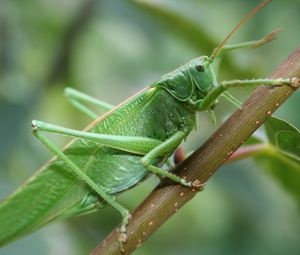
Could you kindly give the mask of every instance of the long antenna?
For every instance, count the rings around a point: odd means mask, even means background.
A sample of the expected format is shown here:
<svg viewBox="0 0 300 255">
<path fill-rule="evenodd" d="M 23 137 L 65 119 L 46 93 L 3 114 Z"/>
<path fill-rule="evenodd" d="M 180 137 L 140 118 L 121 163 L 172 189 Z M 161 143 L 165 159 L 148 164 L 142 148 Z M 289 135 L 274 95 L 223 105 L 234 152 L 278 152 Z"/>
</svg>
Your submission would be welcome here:
<svg viewBox="0 0 300 255">
<path fill-rule="evenodd" d="M 210 57 L 211 61 L 215 58 L 217 54 L 222 48 L 225 44 L 236 31 L 245 23 L 250 19 L 262 8 L 272 1 L 273 0 L 266 0 L 262 2 L 248 13 L 234 28 L 219 45 L 218 47 L 214 49 Z"/>
</svg>

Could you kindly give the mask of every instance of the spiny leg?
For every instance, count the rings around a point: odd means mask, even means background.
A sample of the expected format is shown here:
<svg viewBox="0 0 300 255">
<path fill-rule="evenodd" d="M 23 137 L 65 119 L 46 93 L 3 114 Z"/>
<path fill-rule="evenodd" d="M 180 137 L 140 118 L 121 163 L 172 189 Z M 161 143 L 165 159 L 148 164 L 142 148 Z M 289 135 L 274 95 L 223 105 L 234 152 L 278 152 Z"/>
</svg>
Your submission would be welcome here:
<svg viewBox="0 0 300 255">
<path fill-rule="evenodd" d="M 166 155 L 176 148 L 180 143 L 186 136 L 185 132 L 179 131 L 172 136 L 164 142 L 156 139 L 145 137 L 128 136 L 112 135 L 101 134 L 75 130 L 61 127 L 51 124 L 46 123 L 39 121 L 33 121 L 32 123 L 36 130 L 60 134 L 74 137 L 81 138 L 92 141 L 97 142 L 103 145 L 114 148 L 124 151 L 138 154 L 145 155 L 141 160 L 144 166 L 150 171 L 160 176 L 167 177 L 171 179 L 176 182 L 180 183 L 185 186 L 191 187 L 191 183 L 190 183 L 179 177 L 162 169 L 151 164 L 151 161 L 161 156 Z"/>
<path fill-rule="evenodd" d="M 210 109 L 210 108 L 215 102 L 220 95 L 227 90 L 231 88 L 246 87 L 255 87 L 264 85 L 275 86 L 279 86 L 288 85 L 292 87 L 297 87 L 300 85 L 299 78 L 289 78 L 287 79 L 279 78 L 277 79 L 263 79 L 241 80 L 237 80 L 225 81 L 221 82 L 219 86 L 212 89 L 206 97 L 202 100 L 197 103 L 197 109 L 200 111 Z"/>
<path fill-rule="evenodd" d="M 186 136 L 186 133 L 182 132 L 183 131 L 178 131 L 172 136 L 154 148 L 141 159 L 142 162 L 145 167 L 151 172 L 162 177 L 166 177 L 176 182 L 188 187 L 192 187 L 192 183 L 187 181 L 184 179 L 174 174 L 173 174 L 151 164 L 151 162 L 160 156 L 168 154 L 168 153 L 176 148 Z"/>
<path fill-rule="evenodd" d="M 46 147 L 66 164 L 78 177 L 86 183 L 109 204 L 119 212 L 122 216 L 122 222 L 120 230 L 120 236 L 119 240 L 121 249 L 122 249 L 122 243 L 126 242 L 126 227 L 128 224 L 131 216 L 128 210 L 118 203 L 108 194 L 106 189 L 102 186 L 98 185 L 87 175 L 70 159 L 56 146 L 52 143 L 44 136 L 39 132 L 37 128 L 33 124 L 33 133 L 37 139 L 43 143 Z"/>
<path fill-rule="evenodd" d="M 40 121 L 33 120 L 32 124 L 35 128 L 35 130 L 53 133 L 60 134 L 77 138 L 82 138 L 86 140 L 92 141 L 110 147 L 124 151 L 139 154 L 144 155 L 163 142 L 156 139 L 145 137 L 131 136 L 111 135 L 95 133 L 84 131 L 80 131 L 72 129 L 66 128 L 51 124 Z"/>
<path fill-rule="evenodd" d="M 97 99 L 72 88 L 66 88 L 65 91 L 65 95 L 72 105 L 79 110 L 89 116 L 93 120 L 98 118 L 100 114 L 95 113 L 94 111 L 87 107 L 84 103 L 92 104 L 93 105 L 97 106 L 102 113 L 104 113 L 112 109 L 114 106 L 112 105 Z"/>
</svg>

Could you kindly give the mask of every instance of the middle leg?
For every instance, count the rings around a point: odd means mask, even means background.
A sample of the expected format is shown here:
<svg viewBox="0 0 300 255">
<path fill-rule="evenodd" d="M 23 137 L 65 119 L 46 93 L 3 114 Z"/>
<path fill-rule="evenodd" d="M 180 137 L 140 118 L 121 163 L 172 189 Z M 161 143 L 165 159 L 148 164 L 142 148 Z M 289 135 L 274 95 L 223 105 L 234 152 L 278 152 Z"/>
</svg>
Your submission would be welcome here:
<svg viewBox="0 0 300 255">
<path fill-rule="evenodd" d="M 186 136 L 186 135 L 187 134 L 182 131 L 178 131 L 172 136 L 153 149 L 142 158 L 141 160 L 144 166 L 151 172 L 157 175 L 162 177 L 166 177 L 174 181 L 183 185 L 183 186 L 192 187 L 192 183 L 187 181 L 184 179 L 176 175 L 166 171 L 160 168 L 155 166 L 152 164 L 153 160 L 160 156 L 165 155 L 176 149 L 178 146 Z"/>
</svg>

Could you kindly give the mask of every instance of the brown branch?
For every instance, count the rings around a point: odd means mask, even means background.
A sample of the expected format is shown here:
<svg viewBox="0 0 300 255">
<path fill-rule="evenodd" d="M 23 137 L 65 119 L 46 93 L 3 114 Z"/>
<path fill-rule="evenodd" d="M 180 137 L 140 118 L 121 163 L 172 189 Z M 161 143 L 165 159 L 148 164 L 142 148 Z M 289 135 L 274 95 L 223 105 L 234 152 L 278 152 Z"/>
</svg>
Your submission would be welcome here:
<svg viewBox="0 0 300 255">
<path fill-rule="evenodd" d="M 294 92 L 294 89 L 288 86 L 273 87 L 267 86 L 262 86 L 257 88 L 247 101 L 243 105 L 242 109 L 237 110 L 202 146 L 176 168 L 176 173 L 182 176 L 186 176 L 188 180 L 198 180 L 202 183 L 206 183 L 208 180 L 216 171 L 243 143 L 267 118 L 273 112 Z M 124 247 L 126 251 L 125 254 L 129 254 L 138 247 L 157 229 L 181 207 L 190 200 L 197 194 L 196 190 L 192 190 L 169 182 L 166 180 L 151 193 L 133 213 L 133 216 L 128 226 L 128 240 Z M 300 77 L 300 45 L 277 69 L 270 77 L 274 78 L 279 77 Z M 118 242 L 118 229 L 115 229 L 109 236 L 96 247 L 92 253 L 93 255 L 106 254 L 122 254 Z"/>
</svg>

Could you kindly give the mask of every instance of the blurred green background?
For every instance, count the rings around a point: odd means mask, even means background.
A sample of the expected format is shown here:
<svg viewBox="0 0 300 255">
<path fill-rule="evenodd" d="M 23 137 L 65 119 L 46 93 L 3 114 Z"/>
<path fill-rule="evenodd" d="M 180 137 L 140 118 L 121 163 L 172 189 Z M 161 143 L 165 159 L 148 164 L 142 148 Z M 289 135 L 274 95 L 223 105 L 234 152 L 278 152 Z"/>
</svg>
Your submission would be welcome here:
<svg viewBox="0 0 300 255">
<path fill-rule="evenodd" d="M 0 6 L 0 199 L 4 198 L 23 182 L 50 157 L 49 153 L 31 134 L 31 119 L 37 119 L 81 130 L 90 120 L 72 108 L 63 96 L 65 86 L 71 86 L 112 104 L 118 104 L 137 91 L 155 81 L 167 72 L 200 55 L 208 55 L 246 13 L 260 1 L 232 0 L 225 1 L 215 0 L 122 1 L 114 0 L 22 0 L 2 0 Z M 258 167 L 249 159 L 237 163 L 224 166 L 210 181 L 204 191 L 188 204 L 154 234 L 135 254 L 283 254 L 297 254 L 300 249 L 300 225 L 299 208 L 293 200 L 271 175 Z M 239 30 L 230 42 L 238 42 L 257 39 L 277 28 L 284 29 L 277 40 L 262 48 L 252 51 L 241 51 L 229 54 L 223 62 L 219 79 L 265 77 L 299 44 L 300 0 L 289 1 L 277 0 L 270 4 Z M 75 218 L 40 230 L 0 250 L 0 255 L 23 254 L 86 254 L 118 224 L 120 217 L 113 209 L 107 208 L 94 214 Z M 212 125 L 206 113 L 199 114 L 198 130 L 193 133 L 185 146 L 188 151 L 198 147 L 235 108 L 222 99 L 216 110 L 218 125 Z M 132 210 L 155 186 L 158 180 L 153 177 L 120 197 L 119 201 Z M 300 93 L 296 93 L 275 113 L 300 128 L 299 107 Z M 238 90 L 232 92 L 243 101 L 252 90 Z M 61 147 L 67 140 L 53 135 L 53 140 Z"/>
</svg>

